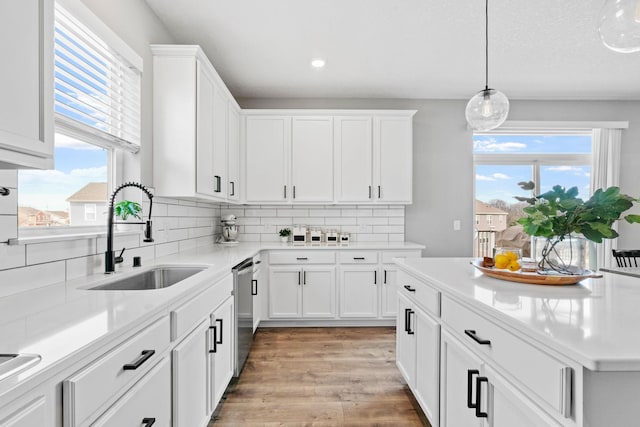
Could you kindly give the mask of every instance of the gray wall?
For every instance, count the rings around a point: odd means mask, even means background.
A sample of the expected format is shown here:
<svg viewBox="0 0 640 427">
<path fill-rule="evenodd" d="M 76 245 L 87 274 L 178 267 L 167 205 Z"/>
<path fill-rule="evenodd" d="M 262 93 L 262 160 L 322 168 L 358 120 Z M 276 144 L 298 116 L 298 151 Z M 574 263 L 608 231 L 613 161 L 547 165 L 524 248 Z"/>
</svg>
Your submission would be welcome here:
<svg viewBox="0 0 640 427">
<path fill-rule="evenodd" d="M 465 100 L 312 99 L 238 99 L 242 108 L 331 108 L 414 109 L 419 110 L 414 118 L 414 203 L 406 208 L 406 239 L 427 245 L 424 256 L 472 256 L 473 215 L 473 180 L 472 133 L 467 129 L 464 117 Z M 511 102 L 510 120 L 587 121 L 629 121 L 629 129 L 623 132 L 621 176 L 621 190 L 633 196 L 640 197 L 640 167 L 636 166 L 640 158 L 640 127 L 636 118 L 640 116 L 640 102 L 574 101 L 522 101 L 516 100 Z M 619 247 L 640 248 L 640 225 L 628 225 L 621 222 Z M 461 220 L 461 231 L 453 231 L 453 219 Z M 640 209 L 636 207 L 634 211 L 638 213 Z"/>
</svg>

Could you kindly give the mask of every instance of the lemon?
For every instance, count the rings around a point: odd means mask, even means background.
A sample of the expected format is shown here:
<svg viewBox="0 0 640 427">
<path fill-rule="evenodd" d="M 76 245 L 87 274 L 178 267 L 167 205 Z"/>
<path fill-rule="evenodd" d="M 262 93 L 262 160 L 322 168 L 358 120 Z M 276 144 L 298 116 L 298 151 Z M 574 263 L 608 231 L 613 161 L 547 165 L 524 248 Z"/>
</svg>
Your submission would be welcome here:
<svg viewBox="0 0 640 427">
<path fill-rule="evenodd" d="M 521 269 L 521 265 L 515 260 L 511 260 L 513 261 L 510 261 L 507 267 L 508 270 L 513 271 L 517 271 Z"/>
<path fill-rule="evenodd" d="M 511 251 L 508 251 L 504 253 L 505 257 L 506 255 L 510 261 L 517 261 L 518 257 L 518 256 L 515 252 Z"/>
<path fill-rule="evenodd" d="M 506 269 L 510 262 L 510 259 L 504 254 L 499 254 L 495 256 L 494 263 L 496 268 L 501 269 Z"/>
</svg>

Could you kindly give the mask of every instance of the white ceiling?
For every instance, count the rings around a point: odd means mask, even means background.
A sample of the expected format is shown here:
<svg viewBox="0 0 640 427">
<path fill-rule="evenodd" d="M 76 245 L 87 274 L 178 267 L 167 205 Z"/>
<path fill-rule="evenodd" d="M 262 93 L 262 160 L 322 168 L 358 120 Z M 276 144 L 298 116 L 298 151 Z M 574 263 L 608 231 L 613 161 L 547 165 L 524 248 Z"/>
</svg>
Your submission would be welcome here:
<svg viewBox="0 0 640 427">
<path fill-rule="evenodd" d="M 179 43 L 200 44 L 235 97 L 425 98 L 466 99 L 484 87 L 484 0 L 146 0 Z M 640 99 L 640 53 L 622 54 L 610 51 L 599 40 L 596 28 L 603 0 L 490 0 L 489 5 L 490 56 L 489 85 L 503 92 L 512 99 Z M 328 63 L 321 71 L 310 67 L 310 59 L 322 56 Z"/>
</svg>

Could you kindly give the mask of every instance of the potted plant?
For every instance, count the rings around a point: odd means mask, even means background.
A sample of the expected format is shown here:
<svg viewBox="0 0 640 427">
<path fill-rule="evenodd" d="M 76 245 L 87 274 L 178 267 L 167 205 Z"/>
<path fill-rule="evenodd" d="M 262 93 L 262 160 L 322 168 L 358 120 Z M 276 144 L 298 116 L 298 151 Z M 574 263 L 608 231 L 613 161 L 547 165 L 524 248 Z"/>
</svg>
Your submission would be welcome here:
<svg viewBox="0 0 640 427">
<path fill-rule="evenodd" d="M 126 221 L 129 216 L 142 220 L 139 214 L 142 210 L 141 205 L 136 202 L 125 200 L 119 202 L 114 205 L 114 212 L 115 216 L 125 221 Z"/>
<path fill-rule="evenodd" d="M 610 187 L 606 189 L 597 189 L 587 201 L 577 198 L 578 190 L 575 186 L 568 190 L 557 184 L 551 191 L 532 197 L 514 197 L 518 200 L 526 202 L 530 205 L 524 208 L 525 216 L 517 221 L 528 235 L 544 238 L 544 243 L 538 265 L 539 271 L 554 271 L 561 274 L 582 274 L 581 268 L 571 265 L 574 254 L 574 240 L 587 239 L 596 243 L 601 243 L 603 239 L 612 239 L 620 236 L 611 226 L 621 218 L 621 214 L 629 209 L 640 200 L 621 193 L 618 187 Z M 640 215 L 629 214 L 623 217 L 629 223 L 640 223 Z M 531 181 L 517 183 L 524 190 L 534 190 L 535 184 Z M 563 251 L 559 250 L 562 245 L 567 246 Z"/>
<path fill-rule="evenodd" d="M 288 228 L 284 228 L 279 230 L 279 235 L 283 243 L 287 243 L 290 235 L 291 235 L 291 230 Z"/>
</svg>

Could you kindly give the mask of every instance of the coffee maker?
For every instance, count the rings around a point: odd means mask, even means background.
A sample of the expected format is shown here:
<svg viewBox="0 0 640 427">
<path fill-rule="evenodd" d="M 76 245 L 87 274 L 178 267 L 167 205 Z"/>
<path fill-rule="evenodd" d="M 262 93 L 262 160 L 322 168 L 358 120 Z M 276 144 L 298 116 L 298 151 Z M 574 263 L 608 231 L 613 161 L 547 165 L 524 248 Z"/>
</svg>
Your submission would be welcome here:
<svg viewBox="0 0 640 427">
<path fill-rule="evenodd" d="M 237 238 L 238 233 L 238 229 L 236 223 L 236 216 L 232 214 L 228 214 L 221 217 L 222 231 L 222 238 L 220 242 L 222 244 L 233 245 L 238 243 Z"/>
</svg>

